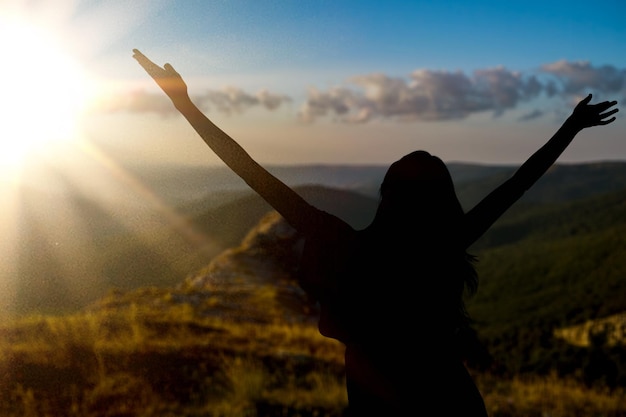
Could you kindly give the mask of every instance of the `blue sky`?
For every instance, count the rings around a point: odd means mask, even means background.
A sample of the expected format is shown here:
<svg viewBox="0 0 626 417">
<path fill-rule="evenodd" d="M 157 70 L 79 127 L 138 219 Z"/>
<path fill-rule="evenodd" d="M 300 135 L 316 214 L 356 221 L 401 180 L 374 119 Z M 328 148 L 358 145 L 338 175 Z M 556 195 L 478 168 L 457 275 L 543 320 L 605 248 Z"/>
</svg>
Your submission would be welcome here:
<svg viewBox="0 0 626 417">
<path fill-rule="evenodd" d="M 136 41 L 161 53 L 171 53 L 167 48 L 181 46 L 208 59 L 215 53 L 218 61 L 214 68 L 195 67 L 204 61 L 200 57 L 187 56 L 194 71 L 272 70 L 278 68 L 323 71 L 332 68 L 353 72 L 381 71 L 403 75 L 417 68 L 471 70 L 502 65 L 514 69 L 525 70 L 559 59 L 592 61 L 597 64 L 612 63 L 624 48 L 626 6 L 622 1 L 603 2 L 602 7 L 592 6 L 590 1 L 532 1 L 518 2 L 472 1 L 372 2 L 362 1 L 202 2 L 189 1 L 164 8 L 137 28 Z"/>
<path fill-rule="evenodd" d="M 219 163 L 131 57 L 133 48 L 137 48 L 158 63 L 170 62 L 188 82 L 192 96 L 209 117 L 241 143 L 258 162 L 270 164 L 327 163 L 377 163 L 386 164 L 417 148 L 426 149 L 446 160 L 500 164 L 522 162 L 556 130 L 578 100 L 591 91 L 596 100 L 620 100 L 620 108 L 626 100 L 626 1 L 613 1 L 389 1 L 80 1 L 30 2 L 14 0 L 24 20 L 38 16 L 37 22 L 58 35 L 66 50 L 98 83 L 99 98 L 80 122 L 81 137 L 114 158 L 141 163 Z M 626 158 L 626 126 L 622 115 L 613 125 L 583 132 L 562 157 L 562 162 Z"/>
</svg>

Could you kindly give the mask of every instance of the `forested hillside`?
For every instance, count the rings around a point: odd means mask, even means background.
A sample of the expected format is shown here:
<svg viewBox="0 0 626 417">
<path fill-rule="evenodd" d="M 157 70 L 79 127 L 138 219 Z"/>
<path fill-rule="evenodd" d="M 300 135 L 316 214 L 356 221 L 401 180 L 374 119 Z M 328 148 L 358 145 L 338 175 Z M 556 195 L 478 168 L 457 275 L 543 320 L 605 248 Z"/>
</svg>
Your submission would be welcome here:
<svg viewBox="0 0 626 417">
<path fill-rule="evenodd" d="M 610 317 L 626 311 L 626 204 L 626 189 L 581 200 L 549 204 L 524 204 L 509 213 L 471 249 L 480 258 L 477 267 L 481 280 L 478 294 L 468 303 L 479 333 L 498 362 L 507 366 L 512 372 L 557 370 L 561 373 L 592 372 L 587 361 L 603 361 L 603 368 L 610 368 L 609 375 L 601 376 L 616 384 L 626 383 L 626 371 L 623 367 L 626 339 L 621 339 L 621 346 L 609 346 L 602 334 L 595 335 L 593 350 L 575 347 L 554 336 L 555 331 L 561 328 Z M 579 367 L 572 364 L 582 362 L 587 365 Z"/>
</svg>

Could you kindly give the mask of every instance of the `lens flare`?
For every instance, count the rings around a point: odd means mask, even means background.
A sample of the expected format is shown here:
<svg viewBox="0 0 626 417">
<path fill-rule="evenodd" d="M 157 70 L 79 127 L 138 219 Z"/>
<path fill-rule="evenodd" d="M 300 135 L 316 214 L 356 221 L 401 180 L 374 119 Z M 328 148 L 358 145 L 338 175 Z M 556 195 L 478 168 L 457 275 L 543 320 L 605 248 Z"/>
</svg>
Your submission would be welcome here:
<svg viewBox="0 0 626 417">
<path fill-rule="evenodd" d="M 95 83 L 81 66 L 63 47 L 62 42 L 54 35 L 18 17 L 0 17 L 0 50 L 3 60 L 0 70 L 0 78 L 3 88 L 0 110 L 3 120 L 0 124 L 0 164 L 6 167 L 20 165 L 25 157 L 31 152 L 46 153 L 50 145 L 59 141 L 72 141 L 78 138 L 81 118 L 88 106 L 90 97 L 95 93 Z"/>
</svg>

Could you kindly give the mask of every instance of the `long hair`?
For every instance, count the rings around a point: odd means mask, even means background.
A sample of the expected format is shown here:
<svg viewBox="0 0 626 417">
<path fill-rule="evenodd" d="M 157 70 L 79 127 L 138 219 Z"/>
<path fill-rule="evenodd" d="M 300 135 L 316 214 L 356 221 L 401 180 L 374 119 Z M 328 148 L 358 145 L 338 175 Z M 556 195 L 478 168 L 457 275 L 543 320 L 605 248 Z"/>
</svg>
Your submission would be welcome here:
<svg viewBox="0 0 626 417">
<path fill-rule="evenodd" d="M 380 228 L 393 228 L 397 234 L 408 233 L 417 236 L 414 245 L 415 250 L 424 252 L 425 257 L 433 257 L 444 261 L 447 275 L 444 279 L 453 281 L 445 284 L 454 294 L 449 294 L 457 309 L 457 318 L 465 322 L 470 321 L 463 298 L 465 290 L 470 296 L 476 292 L 478 285 L 478 277 L 474 267 L 477 258 L 470 254 L 459 244 L 465 214 L 456 194 L 454 184 L 448 168 L 440 158 L 433 156 L 425 151 L 419 150 L 408 154 L 392 164 L 389 168 L 380 187 L 380 202 L 372 226 Z"/>
</svg>

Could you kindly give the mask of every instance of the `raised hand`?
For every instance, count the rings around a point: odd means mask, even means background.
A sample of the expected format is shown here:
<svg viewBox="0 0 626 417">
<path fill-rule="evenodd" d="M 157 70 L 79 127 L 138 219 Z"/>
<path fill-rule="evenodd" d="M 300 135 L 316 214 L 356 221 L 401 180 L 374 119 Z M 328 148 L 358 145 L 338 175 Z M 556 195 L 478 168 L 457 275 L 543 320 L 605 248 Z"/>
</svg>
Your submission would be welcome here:
<svg viewBox="0 0 626 417">
<path fill-rule="evenodd" d="M 188 96 L 187 86 L 180 75 L 169 63 L 161 67 L 157 65 L 135 48 L 133 56 L 144 69 L 170 98 L 176 108 L 217 156 L 278 212 L 294 227 L 303 233 L 313 232 L 317 224 L 313 219 L 319 215 L 320 211 L 313 207 L 297 193 L 251 158 L 249 154 L 232 138 L 217 126 L 201 112 Z"/>
<path fill-rule="evenodd" d="M 145 70 L 156 82 L 161 88 L 170 98 L 174 102 L 179 99 L 184 99 L 188 98 L 187 86 L 180 75 L 171 65 L 167 63 L 162 67 L 159 66 L 152 61 L 137 49 L 133 49 L 133 56 Z"/>
<path fill-rule="evenodd" d="M 617 108 L 609 109 L 618 103 L 615 101 L 606 101 L 596 104 L 589 104 L 593 94 L 587 94 L 589 95 L 578 103 L 569 119 L 569 121 L 575 125 L 579 129 L 602 125 L 606 125 L 616 120 L 616 117 L 609 117 L 611 116 L 619 111 Z"/>
</svg>

